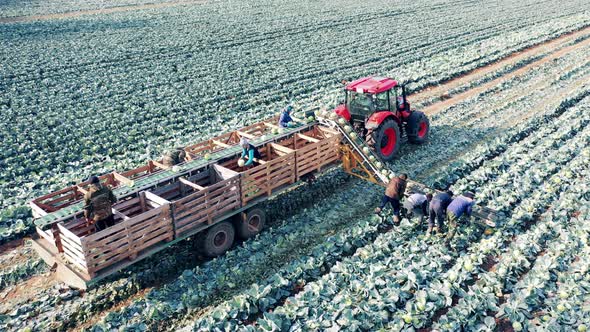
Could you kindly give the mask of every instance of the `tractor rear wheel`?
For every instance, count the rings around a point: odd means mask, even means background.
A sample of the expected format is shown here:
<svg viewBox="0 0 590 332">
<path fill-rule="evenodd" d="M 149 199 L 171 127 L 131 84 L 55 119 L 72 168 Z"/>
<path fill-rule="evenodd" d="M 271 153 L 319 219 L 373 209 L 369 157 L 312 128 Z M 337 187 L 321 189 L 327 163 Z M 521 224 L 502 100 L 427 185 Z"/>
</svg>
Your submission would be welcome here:
<svg viewBox="0 0 590 332">
<path fill-rule="evenodd" d="M 215 225 L 208 229 L 204 237 L 203 242 L 203 253 L 210 257 L 214 257 L 219 256 L 226 252 L 230 248 L 234 241 L 235 233 L 234 227 L 231 223 L 227 221 L 223 221 Z"/>
<path fill-rule="evenodd" d="M 399 150 L 400 146 L 400 130 L 398 124 L 393 119 L 389 118 L 382 122 L 380 126 L 373 130 L 368 130 L 366 138 L 367 143 L 372 146 L 376 154 L 385 162 L 391 161 L 395 156 Z"/>
<path fill-rule="evenodd" d="M 420 144 L 426 142 L 428 138 L 430 126 L 429 125 L 429 120 L 423 112 L 415 111 L 409 116 L 406 127 L 407 129 L 407 134 L 409 142 L 415 144 Z"/>
</svg>

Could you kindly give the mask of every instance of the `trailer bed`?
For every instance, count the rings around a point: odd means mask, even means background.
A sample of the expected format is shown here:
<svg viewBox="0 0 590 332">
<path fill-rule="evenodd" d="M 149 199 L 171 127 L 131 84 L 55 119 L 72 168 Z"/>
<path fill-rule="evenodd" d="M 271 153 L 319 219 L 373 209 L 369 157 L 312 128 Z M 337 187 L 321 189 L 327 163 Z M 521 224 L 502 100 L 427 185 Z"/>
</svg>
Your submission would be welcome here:
<svg viewBox="0 0 590 332">
<path fill-rule="evenodd" d="M 298 185 L 301 179 L 307 175 L 339 164 L 339 144 L 342 137 L 336 132 L 312 124 L 299 127 L 268 138 L 263 132 L 263 137 L 257 138 L 251 133 L 252 141 L 262 156 L 254 167 L 244 169 L 236 164 L 242 149 L 235 146 L 240 140 L 226 134 L 222 142 L 219 137 L 207 141 L 222 147 L 216 152 L 200 143 L 185 148 L 191 159 L 169 170 L 158 161 L 152 161 L 145 167 L 121 173 L 113 173 L 102 176 L 102 181 L 115 187 L 114 192 L 119 201 L 112 206 L 116 224 L 99 232 L 83 218 L 82 203 L 78 201 L 67 202 L 82 195 L 87 185 L 83 183 L 40 198 L 33 202 L 42 216 L 38 219 L 37 230 L 38 237 L 34 239 L 35 248 L 50 266 L 57 265 L 57 278 L 75 287 L 84 288 L 110 275 L 176 243 L 216 225 Z M 63 207 L 51 212 L 45 210 L 47 199 L 51 203 L 59 202 Z M 157 172 L 150 172 L 150 167 L 158 168 Z M 133 187 L 127 186 L 133 180 Z"/>
</svg>

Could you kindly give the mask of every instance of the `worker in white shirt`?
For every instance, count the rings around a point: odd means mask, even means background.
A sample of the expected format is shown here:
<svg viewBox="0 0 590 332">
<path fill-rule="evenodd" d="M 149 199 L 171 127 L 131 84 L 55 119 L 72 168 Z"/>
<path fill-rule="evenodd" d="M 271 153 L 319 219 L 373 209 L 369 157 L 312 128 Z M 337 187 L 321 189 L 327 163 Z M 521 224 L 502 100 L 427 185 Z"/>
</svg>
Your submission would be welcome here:
<svg viewBox="0 0 590 332">
<path fill-rule="evenodd" d="M 428 215 L 428 207 L 429 203 L 432 199 L 433 195 L 429 193 L 427 194 L 417 193 L 413 193 L 404 201 L 403 206 L 405 208 L 407 217 L 408 219 L 412 218 L 416 210 L 421 214 L 421 218 L 420 223 L 422 223 Z"/>
</svg>

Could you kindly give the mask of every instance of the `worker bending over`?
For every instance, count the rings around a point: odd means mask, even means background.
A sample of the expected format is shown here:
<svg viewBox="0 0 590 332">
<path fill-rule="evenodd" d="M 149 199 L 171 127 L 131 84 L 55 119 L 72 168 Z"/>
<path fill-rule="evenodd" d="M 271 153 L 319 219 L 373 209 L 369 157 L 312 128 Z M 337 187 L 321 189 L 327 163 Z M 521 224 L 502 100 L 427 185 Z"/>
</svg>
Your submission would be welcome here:
<svg viewBox="0 0 590 332">
<path fill-rule="evenodd" d="M 407 212 L 408 218 L 411 218 L 414 214 L 415 210 L 418 210 L 421 214 L 421 218 L 420 222 L 421 224 L 428 215 L 428 207 L 433 197 L 433 195 L 429 193 L 427 194 L 417 193 L 413 193 L 406 199 L 403 205 L 404 208 Z"/>
<path fill-rule="evenodd" d="M 88 222 L 95 225 L 96 231 L 100 231 L 114 225 L 114 217 L 112 213 L 112 205 L 116 202 L 116 198 L 112 191 L 106 186 L 100 183 L 99 177 L 94 176 L 90 176 L 90 187 L 84 196 L 84 200 L 85 204 L 84 209 L 84 216 Z"/>
<path fill-rule="evenodd" d="M 429 217 L 428 228 L 426 236 L 429 237 L 432 232 L 434 226 L 434 233 L 441 233 L 448 206 L 453 200 L 453 192 L 449 190 L 439 193 L 435 195 L 430 203 L 429 212 Z M 436 220 L 436 226 L 435 223 L 435 218 Z"/>
<path fill-rule="evenodd" d="M 475 202 L 474 199 L 475 194 L 471 192 L 467 192 L 457 197 L 451 202 L 447 208 L 447 216 L 449 227 L 449 231 L 447 235 L 446 241 L 447 247 L 455 234 L 457 226 L 457 222 L 464 214 L 469 218 L 471 217 L 472 209 Z"/>
<path fill-rule="evenodd" d="M 178 164 L 184 162 L 186 156 L 186 152 L 181 147 L 177 147 L 176 149 L 172 151 L 168 151 L 164 154 L 162 163 L 167 166 L 173 166 Z"/>
<path fill-rule="evenodd" d="M 279 127 L 282 128 L 286 128 L 293 127 L 294 125 L 293 121 L 295 120 L 291 117 L 291 113 L 293 109 L 294 108 L 290 105 L 286 106 L 281 112 L 279 120 Z"/>
<path fill-rule="evenodd" d="M 407 184 L 407 174 L 403 174 L 398 175 L 400 176 L 392 178 L 386 188 L 384 196 L 382 198 L 381 206 L 375 209 L 375 213 L 379 214 L 388 203 L 390 203 L 393 210 L 393 220 L 395 225 L 397 225 L 401 222 L 400 215 L 400 200 L 404 195 Z"/>
<path fill-rule="evenodd" d="M 258 150 L 245 138 L 241 138 L 240 143 L 241 148 L 242 146 L 242 153 L 240 157 L 243 160 L 247 158 L 247 160 L 245 160 L 244 167 L 256 165 L 255 160 L 256 159 L 261 159 L 261 156 Z"/>
</svg>

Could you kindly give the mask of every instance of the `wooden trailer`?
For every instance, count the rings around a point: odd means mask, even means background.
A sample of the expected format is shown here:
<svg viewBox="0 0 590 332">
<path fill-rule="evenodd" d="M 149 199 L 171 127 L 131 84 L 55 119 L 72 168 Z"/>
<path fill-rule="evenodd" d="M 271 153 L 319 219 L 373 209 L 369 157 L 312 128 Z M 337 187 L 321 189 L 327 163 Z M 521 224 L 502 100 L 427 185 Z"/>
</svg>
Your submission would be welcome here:
<svg viewBox="0 0 590 332">
<path fill-rule="evenodd" d="M 288 129 L 277 130 L 271 119 L 185 147 L 186 161 L 172 167 L 163 165 L 161 161 L 149 161 L 146 165 L 122 173 L 113 172 L 100 177 L 101 181 L 112 188 L 118 200 L 112 209 L 116 224 L 99 232 L 83 218 L 83 197 L 88 189 L 88 182 L 83 182 L 35 199 L 31 202 L 38 234 L 33 240 L 34 247 L 47 264 L 57 267 L 57 278 L 72 286 L 84 289 L 90 285 L 138 261 L 196 234 L 205 253 L 211 256 L 220 255 L 230 248 L 236 236 L 248 238 L 259 233 L 264 225 L 265 213 L 256 205 L 297 185 L 309 175 L 342 164 L 345 172 L 385 187 L 390 173 L 376 158 L 363 140 L 352 135 L 334 121 L 326 120 Z M 248 138 L 261 155 L 252 167 L 240 167 L 237 162 L 243 149 L 238 146 L 241 137 Z M 474 210 L 477 219 L 493 224 L 494 212 L 484 207 L 478 207 Z M 410 183 L 415 190 L 428 190 L 418 183 Z"/>
<path fill-rule="evenodd" d="M 230 248 L 236 236 L 246 238 L 256 235 L 264 227 L 265 211 L 255 208 L 258 204 L 299 184 L 304 176 L 339 164 L 341 136 L 337 132 L 314 125 L 307 125 L 281 133 L 272 134 L 273 127 L 267 123 L 260 123 L 185 148 L 188 160 L 170 169 L 157 160 L 131 171 L 100 176 L 102 183 L 111 187 L 118 199 L 112 209 L 115 220 L 114 226 L 98 231 L 83 218 L 83 197 L 89 183 L 84 182 L 36 199 L 31 204 L 37 218 L 37 237 L 33 240 L 35 248 L 49 265 L 56 266 L 58 279 L 82 290 L 107 276 L 180 241 L 202 232 L 203 250 L 210 256 L 220 255 Z M 250 138 L 262 155 L 253 167 L 239 167 L 237 161 L 242 150 L 237 145 L 241 136 Z"/>
</svg>

